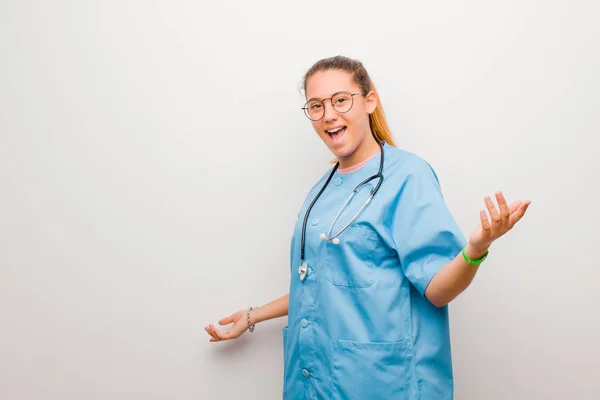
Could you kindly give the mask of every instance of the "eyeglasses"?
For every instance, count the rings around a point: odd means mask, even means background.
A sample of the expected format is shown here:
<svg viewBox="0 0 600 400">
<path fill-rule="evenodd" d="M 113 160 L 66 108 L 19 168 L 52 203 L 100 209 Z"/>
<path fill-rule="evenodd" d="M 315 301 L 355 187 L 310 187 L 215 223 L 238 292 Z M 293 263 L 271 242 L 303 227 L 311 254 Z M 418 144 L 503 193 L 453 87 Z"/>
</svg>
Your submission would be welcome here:
<svg viewBox="0 0 600 400">
<path fill-rule="evenodd" d="M 334 110 L 340 113 L 346 113 L 353 107 L 353 97 L 356 95 L 363 95 L 360 93 L 339 92 L 331 97 L 320 100 L 312 100 L 306 103 L 303 108 L 305 114 L 311 121 L 319 121 L 325 114 L 325 106 L 324 101 L 329 99 Z"/>
</svg>

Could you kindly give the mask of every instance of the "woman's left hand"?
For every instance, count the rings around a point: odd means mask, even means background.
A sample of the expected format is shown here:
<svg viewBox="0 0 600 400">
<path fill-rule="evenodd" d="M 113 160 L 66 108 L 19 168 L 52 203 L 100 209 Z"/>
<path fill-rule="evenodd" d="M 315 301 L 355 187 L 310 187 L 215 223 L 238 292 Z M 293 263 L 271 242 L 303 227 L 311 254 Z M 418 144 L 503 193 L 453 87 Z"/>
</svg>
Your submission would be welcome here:
<svg viewBox="0 0 600 400">
<path fill-rule="evenodd" d="M 499 212 L 489 196 L 484 198 L 490 217 L 489 219 L 484 209 L 480 211 L 481 224 L 477 228 L 470 237 L 469 244 L 477 253 L 482 254 L 486 252 L 492 243 L 514 227 L 514 226 L 524 215 L 531 202 L 528 200 L 523 201 L 519 200 L 508 206 L 502 192 L 496 192 L 496 197 L 500 211 Z"/>
</svg>

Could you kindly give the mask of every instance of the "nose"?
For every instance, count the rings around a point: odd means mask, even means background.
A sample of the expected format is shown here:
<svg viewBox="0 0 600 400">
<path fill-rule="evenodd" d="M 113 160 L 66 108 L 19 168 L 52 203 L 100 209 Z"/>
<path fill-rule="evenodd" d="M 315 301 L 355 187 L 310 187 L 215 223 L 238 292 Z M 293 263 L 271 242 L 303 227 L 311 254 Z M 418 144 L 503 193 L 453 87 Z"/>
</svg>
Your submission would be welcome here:
<svg viewBox="0 0 600 400">
<path fill-rule="evenodd" d="M 337 113 L 333 107 L 331 101 L 325 102 L 324 100 L 324 116 L 323 118 L 325 122 L 329 122 L 335 120 L 337 117 Z"/>
</svg>

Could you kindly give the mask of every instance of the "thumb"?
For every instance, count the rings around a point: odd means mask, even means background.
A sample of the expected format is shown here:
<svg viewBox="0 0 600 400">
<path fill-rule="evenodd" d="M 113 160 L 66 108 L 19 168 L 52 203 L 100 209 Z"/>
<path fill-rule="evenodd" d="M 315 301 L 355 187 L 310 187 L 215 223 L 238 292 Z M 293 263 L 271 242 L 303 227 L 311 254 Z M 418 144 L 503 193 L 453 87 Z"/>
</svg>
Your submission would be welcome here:
<svg viewBox="0 0 600 400">
<path fill-rule="evenodd" d="M 233 322 L 233 315 L 226 317 L 218 321 L 219 324 L 221 325 L 225 325 L 229 324 Z"/>
</svg>

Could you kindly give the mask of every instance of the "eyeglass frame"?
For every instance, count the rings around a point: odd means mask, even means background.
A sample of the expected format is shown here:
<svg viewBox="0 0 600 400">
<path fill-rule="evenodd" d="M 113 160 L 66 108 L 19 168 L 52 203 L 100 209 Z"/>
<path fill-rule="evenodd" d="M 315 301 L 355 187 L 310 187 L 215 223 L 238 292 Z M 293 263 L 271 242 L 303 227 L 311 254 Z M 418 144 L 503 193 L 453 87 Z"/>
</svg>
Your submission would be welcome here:
<svg viewBox="0 0 600 400">
<path fill-rule="evenodd" d="M 325 115 L 325 105 L 324 100 L 330 100 L 332 107 L 336 112 L 341 113 L 347 113 L 352 109 L 355 95 L 359 95 L 364 96 L 364 93 L 352 93 L 344 91 L 339 92 L 335 93 L 330 97 L 319 100 L 323 107 L 323 115 L 318 119 L 314 119 L 310 118 L 306 110 L 308 109 L 307 105 L 313 100 L 307 101 L 303 107 L 301 108 L 308 119 L 312 121 L 318 121 L 322 119 Z M 352 100 L 352 103 L 349 109 L 345 111 L 338 111 L 334 105 L 332 99 L 337 96 L 345 93 L 349 94 Z"/>
</svg>

